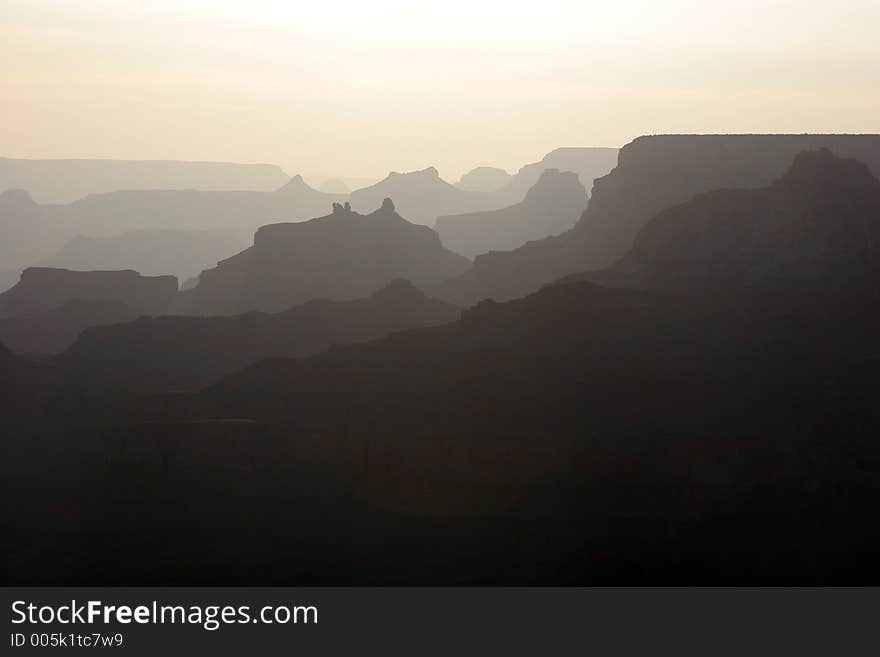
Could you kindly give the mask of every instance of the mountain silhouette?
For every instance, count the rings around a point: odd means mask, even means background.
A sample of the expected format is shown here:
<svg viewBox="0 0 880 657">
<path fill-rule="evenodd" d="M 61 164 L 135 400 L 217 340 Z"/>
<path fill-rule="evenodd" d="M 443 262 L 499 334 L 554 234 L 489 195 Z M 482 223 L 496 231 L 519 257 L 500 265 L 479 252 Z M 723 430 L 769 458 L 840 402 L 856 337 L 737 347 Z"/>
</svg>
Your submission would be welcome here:
<svg viewBox="0 0 880 657">
<path fill-rule="evenodd" d="M 692 290 L 696 289 L 773 288 L 842 294 L 860 290 L 876 295 L 880 290 L 880 182 L 861 161 L 838 158 L 828 149 L 798 153 L 788 171 L 770 186 L 762 189 L 719 190 L 699 195 L 692 200 L 661 212 L 641 230 L 630 253 L 606 271 L 576 275 L 563 280 L 588 279 L 615 285 Z"/>
<path fill-rule="evenodd" d="M 85 196 L 127 189 L 174 189 L 270 191 L 285 183 L 288 178 L 280 168 L 275 165 L 149 160 L 55 159 L 48 160 L 0 158 L 0 192 L 11 189 L 25 189 L 41 203 L 69 203 Z"/>
<path fill-rule="evenodd" d="M 459 181 L 455 186 L 465 191 L 488 192 L 493 192 L 499 190 L 511 181 L 512 176 L 504 170 L 496 167 L 482 166 L 475 168 L 463 175 Z"/>
<path fill-rule="evenodd" d="M 459 319 L 460 309 L 429 298 L 407 281 L 398 278 L 368 297 L 351 301 L 314 300 L 277 314 L 252 313 L 228 317 L 143 317 L 135 321 L 86 330 L 58 361 L 68 377 L 82 385 L 110 386 L 142 390 L 198 389 L 257 361 L 272 357 L 301 357 L 322 351 L 334 344 L 361 342 L 382 337 L 395 331 L 447 323 Z"/>
<path fill-rule="evenodd" d="M 618 166 L 609 174 L 595 181 L 587 209 L 572 230 L 557 236 L 530 243 L 512 251 L 488 253 L 477 257 L 471 270 L 456 279 L 446 282 L 432 294 L 461 305 L 468 305 L 484 298 L 509 299 L 533 292 L 545 284 L 574 273 L 608 267 L 619 259 L 631 248 L 636 235 L 659 212 L 689 200 L 698 194 L 722 188 L 760 188 L 768 185 L 782 174 L 799 151 L 827 147 L 838 156 L 859 159 L 875 174 L 880 170 L 880 135 L 663 135 L 637 138 L 620 151 Z"/>
<path fill-rule="evenodd" d="M 169 190 L 122 191 L 92 195 L 66 205 L 42 205 L 35 203 L 26 192 L 15 190 L 0 194 L 0 232 L 9 238 L 0 243 L 0 271 L 30 266 L 48 259 L 78 234 L 94 238 L 115 236 L 132 230 L 220 230 L 248 234 L 264 224 L 276 221 L 296 221 L 315 216 L 333 202 L 344 197 L 325 194 L 307 186 L 300 176 L 296 176 L 273 192 Z"/>
<path fill-rule="evenodd" d="M 10 349 L 19 354 L 40 355 L 47 355 L 60 353 L 72 345 L 82 331 L 90 327 L 129 321 L 138 317 L 138 313 L 121 301 L 98 299 L 94 300 L 72 300 L 50 310 L 10 317 L 0 318 L 0 338 Z"/>
<path fill-rule="evenodd" d="M 255 235 L 253 246 L 203 272 L 196 287 L 181 294 L 175 311 L 185 314 L 237 314 L 254 310 L 277 312 L 315 298 L 338 300 L 360 298 L 396 278 L 405 278 L 417 285 L 433 284 L 465 270 L 470 264 L 467 259 L 443 248 L 436 233 L 429 228 L 412 224 L 398 214 L 393 203 L 386 198 L 379 209 L 366 216 L 335 203 L 332 214 L 304 222 L 275 224 L 261 227 Z"/>
<path fill-rule="evenodd" d="M 493 250 L 510 250 L 518 247 L 529 241 L 560 233 L 571 228 L 583 212 L 587 203 L 586 191 L 575 173 L 546 169 L 521 203 L 501 209 L 468 214 L 438 217 L 435 228 L 445 246 L 458 253 L 470 257 Z"/>
<path fill-rule="evenodd" d="M 144 277 L 133 271 L 94 271 L 84 272 L 47 268 L 28 268 L 22 273 L 20 281 L 13 287 L 0 295 L 0 317 L 21 317 L 54 310 L 72 301 L 115 301 L 123 303 L 139 314 L 159 314 L 166 310 L 175 297 L 178 288 L 177 279 L 172 276 Z"/>
</svg>

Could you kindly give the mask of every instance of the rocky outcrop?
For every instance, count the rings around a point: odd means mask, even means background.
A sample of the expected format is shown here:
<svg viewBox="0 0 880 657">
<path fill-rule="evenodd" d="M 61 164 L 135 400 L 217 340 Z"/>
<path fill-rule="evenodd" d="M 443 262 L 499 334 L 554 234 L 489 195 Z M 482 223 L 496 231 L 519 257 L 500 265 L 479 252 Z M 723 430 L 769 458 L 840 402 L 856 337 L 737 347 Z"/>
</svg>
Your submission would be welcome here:
<svg viewBox="0 0 880 657">
<path fill-rule="evenodd" d="M 444 245 L 457 253 L 470 257 L 483 253 L 496 250 L 502 251 L 515 249 L 529 241 L 560 233 L 571 228 L 583 212 L 587 203 L 587 192 L 575 173 L 547 168 L 520 203 L 501 209 L 468 214 L 439 217 L 435 227 Z"/>
<path fill-rule="evenodd" d="M 385 199 L 380 209 L 366 216 L 352 211 L 348 205 L 335 204 L 332 214 L 305 222 L 274 224 L 261 227 L 255 235 L 253 246 L 203 272 L 196 287 L 181 294 L 176 311 L 187 314 L 236 314 L 253 310 L 277 312 L 315 298 L 340 300 L 361 298 L 396 278 L 405 278 L 420 286 L 433 284 L 465 270 L 470 264 L 467 259 L 444 248 L 435 232 L 429 228 L 412 224 L 399 215 L 390 199 Z"/>
<path fill-rule="evenodd" d="M 0 317 L 19 317 L 56 309 L 72 301 L 113 301 L 123 303 L 139 314 L 159 314 L 166 310 L 177 293 L 178 285 L 174 276 L 144 277 L 133 271 L 95 271 L 83 272 L 39 267 L 26 269 L 22 274 L 19 282 L 11 289 L 0 295 Z"/>
<path fill-rule="evenodd" d="M 314 300 L 278 314 L 252 313 L 229 317 L 188 317 L 170 316 L 138 319 L 132 322 L 91 329 L 83 333 L 75 345 L 57 360 L 66 375 L 81 385 L 110 386 L 149 391 L 198 389 L 261 359 L 275 357 L 303 357 L 326 349 L 335 344 L 361 342 L 382 337 L 396 331 L 442 324 L 458 319 L 460 310 L 456 307 L 427 297 L 408 281 L 397 279 L 368 297 L 352 301 Z"/>
<path fill-rule="evenodd" d="M 723 188 L 760 188 L 768 185 L 785 171 L 796 154 L 802 150 L 827 147 L 838 156 L 858 159 L 876 174 L 880 169 L 880 135 L 673 135 L 637 138 L 621 150 L 618 165 L 611 173 L 595 182 L 588 208 L 574 228 L 564 234 L 528 244 L 514 251 L 490 253 L 478 257 L 470 271 L 455 280 L 448 281 L 435 294 L 464 306 L 484 298 L 507 299 L 527 294 L 547 283 L 576 272 L 607 267 L 621 257 L 631 248 L 636 235 L 659 212 L 706 192 Z"/>
</svg>

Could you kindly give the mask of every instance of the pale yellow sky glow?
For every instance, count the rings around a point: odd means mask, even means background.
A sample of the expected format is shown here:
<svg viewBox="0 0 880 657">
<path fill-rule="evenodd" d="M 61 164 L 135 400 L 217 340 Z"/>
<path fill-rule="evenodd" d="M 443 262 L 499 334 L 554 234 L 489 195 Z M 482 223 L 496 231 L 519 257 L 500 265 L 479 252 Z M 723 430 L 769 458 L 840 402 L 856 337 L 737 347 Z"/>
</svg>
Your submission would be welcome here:
<svg viewBox="0 0 880 657">
<path fill-rule="evenodd" d="M 880 132 L 880 1 L 825 2 L 684 0 L 489 2 L 477 0 L 400 1 L 190 0 L 0 0 L 0 155 L 19 157 L 87 157 L 197 159 L 278 163 L 292 174 L 379 177 L 390 169 L 411 170 L 433 165 L 450 181 L 475 165 L 496 165 L 512 170 L 558 146 L 619 146 L 640 134 L 672 132 Z"/>
</svg>

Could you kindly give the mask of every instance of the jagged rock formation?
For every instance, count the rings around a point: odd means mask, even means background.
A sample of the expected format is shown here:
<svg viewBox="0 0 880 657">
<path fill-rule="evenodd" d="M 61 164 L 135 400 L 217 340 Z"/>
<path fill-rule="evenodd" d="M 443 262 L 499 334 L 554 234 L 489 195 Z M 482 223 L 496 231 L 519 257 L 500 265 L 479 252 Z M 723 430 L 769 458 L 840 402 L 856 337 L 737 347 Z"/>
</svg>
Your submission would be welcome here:
<svg viewBox="0 0 880 657">
<path fill-rule="evenodd" d="M 402 215 L 414 223 L 432 225 L 438 216 L 446 214 L 455 214 L 482 209 L 489 209 L 498 206 L 499 201 L 487 194 L 462 190 L 444 181 L 433 166 L 423 170 L 406 173 L 391 172 L 385 179 L 371 186 L 356 190 L 351 195 L 351 205 L 357 212 L 366 212 L 378 206 L 384 198 L 391 198 Z"/>
<path fill-rule="evenodd" d="M 148 276 L 167 274 L 175 275 L 180 280 L 186 280 L 196 276 L 203 270 L 214 266 L 220 260 L 247 247 L 250 237 L 234 231 L 136 230 L 105 238 L 93 238 L 78 236 L 67 243 L 60 251 L 39 266 L 85 271 L 94 270 L 116 270 L 131 269 Z"/>
<path fill-rule="evenodd" d="M 35 203 L 26 192 L 15 190 L 0 194 L 0 232 L 5 238 L 0 244 L 0 271 L 30 266 L 50 257 L 78 234 L 93 237 L 107 237 L 133 230 L 222 230 L 250 234 L 261 225 L 277 221 L 296 221 L 315 216 L 333 202 L 344 198 L 322 193 L 307 186 L 299 175 L 273 192 L 168 190 L 124 191 L 92 195 L 66 205 L 40 205 Z"/>
<path fill-rule="evenodd" d="M 861 161 L 841 159 L 826 149 L 799 153 L 788 171 L 768 188 L 719 190 L 699 195 L 690 201 L 659 213 L 639 234 L 630 253 L 608 270 L 572 276 L 563 280 L 590 279 L 613 285 L 691 290 L 776 288 L 783 290 L 832 294 L 861 292 L 880 294 L 880 182 Z"/>
<path fill-rule="evenodd" d="M 458 253 L 472 258 L 476 255 L 490 251 L 515 249 L 529 241 L 560 233 L 571 228 L 583 212 L 587 203 L 586 191 L 575 173 L 547 168 L 520 203 L 501 209 L 467 214 L 438 217 L 435 228 L 445 246 Z"/>
<path fill-rule="evenodd" d="M 638 138 L 620 150 L 618 166 L 608 175 L 595 181 L 587 210 L 571 231 L 506 252 L 490 253 L 477 257 L 472 269 L 458 279 L 447 282 L 433 294 L 462 305 L 471 304 L 483 298 L 508 299 L 527 294 L 550 282 L 570 274 L 609 266 L 629 250 L 637 233 L 662 210 L 692 199 L 695 195 L 721 188 L 758 188 L 768 185 L 788 167 L 796 154 L 802 150 L 826 147 L 837 155 L 861 160 L 876 174 L 880 169 L 880 135 L 670 135 Z"/>
<path fill-rule="evenodd" d="M 98 300 L 73 300 L 50 310 L 12 317 L 0 318 L 0 339 L 13 351 L 20 354 L 46 355 L 60 353 L 72 345 L 82 331 L 91 327 L 130 321 L 138 317 L 138 313 L 126 304 L 120 301 L 96 299 Z"/>
<path fill-rule="evenodd" d="M 336 344 L 361 342 L 382 337 L 396 331 L 442 324 L 458 319 L 460 312 L 457 307 L 427 297 L 408 281 L 397 279 L 369 297 L 352 301 L 314 300 L 277 314 L 252 313 L 230 317 L 144 317 L 132 322 L 86 330 L 58 362 L 65 374 L 80 385 L 113 387 L 155 391 L 200 388 L 259 360 L 272 357 L 300 357 L 316 353 Z"/>
<path fill-rule="evenodd" d="M 266 164 L 246 164 L 211 162 L 102 160 L 98 159 L 78 159 L 44 160 L 0 158 L 0 192 L 10 189 L 26 189 L 39 203 L 69 203 L 90 194 L 97 194 L 127 189 L 191 189 L 211 191 L 233 190 L 271 191 L 284 184 L 288 177 L 278 166 Z"/>
<path fill-rule="evenodd" d="M 111 301 L 122 302 L 139 314 L 159 314 L 166 310 L 176 295 L 178 286 L 177 280 L 174 276 L 144 277 L 133 271 L 101 271 L 79 272 L 60 269 L 42 268 L 28 268 L 22 273 L 20 281 L 12 288 L 0 295 L 0 317 L 19 317 L 53 310 L 73 301 Z"/>
<path fill-rule="evenodd" d="M 314 298 L 353 299 L 365 296 L 395 278 L 405 278 L 420 286 L 433 284 L 469 267 L 469 260 L 443 248 L 436 233 L 429 228 L 412 224 L 398 214 L 393 203 L 385 198 L 380 209 L 367 215 L 353 212 L 348 204 L 334 204 L 332 214 L 305 222 L 276 224 L 261 227 L 255 235 L 253 246 L 238 254 L 219 263 L 216 268 L 202 272 L 196 287 L 181 294 L 176 311 L 187 314 L 234 314 L 255 310 L 277 312 Z"/>
<path fill-rule="evenodd" d="M 497 167 L 483 166 L 475 168 L 462 176 L 455 186 L 465 191 L 488 192 L 495 192 L 511 182 L 512 176 L 506 171 Z"/>
</svg>

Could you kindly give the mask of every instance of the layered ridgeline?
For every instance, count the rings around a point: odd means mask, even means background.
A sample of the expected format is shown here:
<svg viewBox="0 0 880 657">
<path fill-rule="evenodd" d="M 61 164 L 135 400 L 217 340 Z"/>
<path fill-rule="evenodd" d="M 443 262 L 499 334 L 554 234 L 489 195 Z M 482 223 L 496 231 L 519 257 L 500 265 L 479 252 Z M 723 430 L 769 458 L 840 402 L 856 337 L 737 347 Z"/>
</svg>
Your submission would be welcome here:
<svg viewBox="0 0 880 657">
<path fill-rule="evenodd" d="M 365 216 L 353 211 L 346 205 L 335 204 L 331 214 L 300 223 L 286 223 L 263 226 L 255 233 L 253 246 L 219 263 L 216 268 L 203 271 L 195 288 L 181 293 L 174 311 L 187 314 L 236 314 L 253 310 L 277 312 L 315 298 L 339 299 L 355 299 L 369 294 L 396 278 L 404 278 L 419 286 L 435 284 L 468 268 L 471 261 L 444 248 L 435 232 L 429 228 L 410 223 L 396 212 L 394 203 L 386 198 L 379 209 Z"/>
<path fill-rule="evenodd" d="M 587 203 L 587 194 L 576 173 L 560 171 L 556 169 L 546 169 L 521 202 L 501 209 L 466 214 L 438 217 L 435 228 L 445 246 L 456 252 L 469 257 L 495 250 L 512 250 L 529 241 L 560 233 L 571 228 L 583 212 Z"/>
<path fill-rule="evenodd" d="M 372 186 L 357 190 L 351 194 L 351 203 L 355 210 L 366 211 L 375 207 L 386 197 L 392 198 L 402 214 L 415 223 L 433 225 L 439 216 L 461 214 L 502 208 L 521 202 L 530 188 L 536 184 L 544 171 L 548 169 L 576 172 L 584 187 L 590 189 L 595 178 L 605 174 L 613 168 L 617 158 L 618 149 L 598 148 L 562 148 L 549 153 L 539 162 L 524 166 L 504 184 L 492 190 L 486 183 L 454 186 L 444 181 L 434 167 L 410 173 L 391 172 L 388 177 Z M 485 178 L 487 168 L 480 168 L 470 173 Z M 500 170 L 491 169 L 497 177 Z"/>
<path fill-rule="evenodd" d="M 55 159 L 49 160 L 0 158 L 0 192 L 11 189 L 26 189 L 39 203 L 69 203 L 84 196 L 127 189 L 171 189 L 271 191 L 284 184 L 289 178 L 278 166 L 266 164 L 247 164 L 212 162 L 103 160 L 99 159 Z"/>
<path fill-rule="evenodd" d="M 23 271 L 19 283 L 0 295 L 0 340 L 17 353 L 49 354 L 59 352 L 71 345 L 81 331 L 88 327 L 130 320 L 140 315 L 160 314 L 168 309 L 177 294 L 178 280 L 172 276 L 144 277 L 133 271 L 99 271 L 81 272 L 48 268 L 30 268 Z"/>
<path fill-rule="evenodd" d="M 527 294 L 556 279 L 575 272 L 607 267 L 628 251 L 640 229 L 661 211 L 689 200 L 698 194 L 722 188 L 760 188 L 768 185 L 785 171 L 797 153 L 803 150 L 827 147 L 839 156 L 855 158 L 863 162 L 875 173 L 880 171 L 880 135 L 765 135 L 695 136 L 697 135 L 640 137 L 620 150 L 618 166 L 608 175 L 595 181 L 588 208 L 573 229 L 558 236 L 531 243 L 510 252 L 497 252 L 478 256 L 471 270 L 457 279 L 446 283 L 435 293 L 458 304 L 471 304 L 483 298 L 507 299 Z"/>
<path fill-rule="evenodd" d="M 83 395 L 75 385 L 44 418 L 55 422 L 67 450 L 90 441 L 91 467 L 60 467 L 52 472 L 103 473 L 58 482 L 44 507 L 16 487 L 9 526 L 32 539 L 15 543 L 5 564 L 9 580 L 34 571 L 49 581 L 108 581 L 123 571 L 130 581 L 177 583 L 256 580 L 280 583 L 647 583 L 734 581 L 855 583 L 878 578 L 876 522 L 880 413 L 876 398 L 880 306 L 864 287 L 877 265 L 877 184 L 862 166 L 819 152 L 790 158 L 768 182 L 702 208 L 700 198 L 642 230 L 636 244 L 650 276 L 674 282 L 665 289 L 617 289 L 583 281 L 552 285 L 514 302 L 483 301 L 449 324 L 401 332 L 372 342 L 338 347 L 306 358 L 263 360 L 196 394 L 150 396 L 148 400 Z M 74 508 L 87 528 L 80 535 L 35 530 L 46 513 Z M 820 295 L 806 271 L 812 261 L 835 287 Z M 36 442 L 31 462 L 45 468 L 51 441 Z M 253 536 L 272 536 L 272 551 L 254 543 Z M 65 560 L 45 559 L 47 549 L 64 553 Z"/>
<path fill-rule="evenodd" d="M 444 324 L 458 319 L 460 310 L 455 306 L 428 298 L 408 281 L 397 279 L 368 297 L 352 301 L 314 300 L 277 314 L 253 313 L 228 317 L 142 317 L 132 322 L 89 329 L 57 361 L 68 379 L 81 386 L 154 391 L 200 388 L 257 361 L 272 357 L 301 357 L 322 351 L 335 344 L 353 343 L 376 339 L 400 330 Z"/>
<path fill-rule="evenodd" d="M 29 266 L 49 258 L 76 236 L 107 237 L 134 230 L 223 230 L 249 234 L 261 225 L 276 221 L 297 221 L 312 217 L 326 210 L 330 203 L 344 197 L 322 193 L 306 185 L 299 175 L 273 192 L 170 190 L 123 191 L 92 195 L 65 205 L 40 205 L 25 192 L 17 189 L 0 194 L 0 232 L 5 238 L 0 244 L 0 272 Z"/>
<path fill-rule="evenodd" d="M 781 292 L 809 290 L 813 294 L 825 291 L 822 297 L 852 294 L 880 295 L 880 183 L 862 161 L 838 158 L 828 149 L 801 152 L 784 175 L 767 188 L 718 190 L 696 196 L 690 201 L 661 212 L 639 233 L 630 252 L 612 267 L 598 272 L 572 275 L 563 281 L 590 280 L 613 286 L 686 290 L 776 289 Z"/>
<path fill-rule="evenodd" d="M 460 577 L 476 562 L 472 576 L 487 581 L 546 581 L 563 573 L 563 581 L 656 582 L 707 577 L 768 577 L 783 581 L 860 578 L 873 567 L 878 540 L 873 527 L 880 456 L 874 437 L 880 428 L 875 392 L 880 303 L 863 294 L 866 282 L 877 283 L 880 188 L 864 166 L 819 152 L 802 154 L 779 183 L 761 191 L 711 193 L 663 216 L 640 234 L 636 248 L 655 276 L 688 283 L 677 292 L 604 288 L 584 281 L 553 285 L 522 299 L 504 303 L 482 302 L 450 325 L 398 334 L 374 343 L 344 347 L 302 361 L 268 360 L 227 378 L 200 398 L 217 414 L 251 418 L 266 427 L 267 435 L 320 437 L 310 446 L 348 477 L 369 508 L 401 514 L 478 514 L 481 527 L 506 519 L 503 543 L 492 543 L 492 531 L 464 547 L 449 536 L 473 536 L 475 523 L 447 521 L 431 542 L 433 564 L 446 563 Z M 363 572 L 378 572 L 389 563 L 422 581 L 439 581 L 450 573 L 413 556 L 398 522 L 372 531 L 356 561 Z M 828 280 L 827 294 L 817 295 L 810 263 Z M 284 444 L 295 459 L 304 445 Z"/>
</svg>

